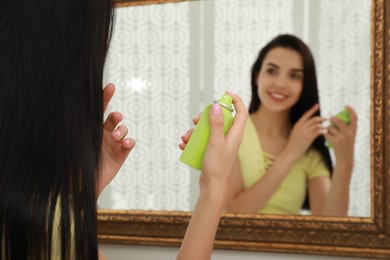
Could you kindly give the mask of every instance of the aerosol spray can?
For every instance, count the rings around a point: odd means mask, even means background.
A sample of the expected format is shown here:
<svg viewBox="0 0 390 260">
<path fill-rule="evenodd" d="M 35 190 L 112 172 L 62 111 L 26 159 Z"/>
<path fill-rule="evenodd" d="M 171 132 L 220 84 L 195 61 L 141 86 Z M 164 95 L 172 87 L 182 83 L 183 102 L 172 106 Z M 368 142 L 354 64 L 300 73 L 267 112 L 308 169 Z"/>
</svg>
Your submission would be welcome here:
<svg viewBox="0 0 390 260">
<path fill-rule="evenodd" d="M 179 160 L 188 165 L 196 169 L 200 170 L 202 169 L 203 159 L 207 146 L 210 136 L 210 132 L 209 115 L 212 104 L 206 107 L 203 112 L 200 119 L 197 124 Z M 226 135 L 231 126 L 233 122 L 233 117 L 232 113 L 233 111 L 232 104 L 233 98 L 225 93 L 219 100 L 213 103 L 219 103 L 221 106 L 224 118 L 224 134 Z"/>
<path fill-rule="evenodd" d="M 350 122 L 351 118 L 350 114 L 348 110 L 344 108 L 343 110 L 336 114 L 337 119 L 338 118 L 346 124 L 348 125 Z M 332 146 L 332 145 L 329 141 L 325 141 L 327 142 L 325 143 L 328 148 L 331 148 Z M 335 125 L 336 127 L 338 126 L 336 125 Z"/>
</svg>

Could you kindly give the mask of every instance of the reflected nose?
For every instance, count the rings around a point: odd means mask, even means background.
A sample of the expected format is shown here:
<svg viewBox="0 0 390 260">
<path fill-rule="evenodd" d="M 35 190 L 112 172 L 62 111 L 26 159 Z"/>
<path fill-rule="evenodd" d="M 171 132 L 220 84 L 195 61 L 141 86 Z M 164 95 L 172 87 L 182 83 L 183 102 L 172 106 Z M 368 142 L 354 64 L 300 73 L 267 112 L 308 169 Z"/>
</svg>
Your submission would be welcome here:
<svg viewBox="0 0 390 260">
<path fill-rule="evenodd" d="M 275 80 L 274 85 L 275 83 L 275 87 L 281 88 L 285 88 L 287 86 L 287 82 L 286 78 L 282 76 L 278 76 Z"/>
</svg>

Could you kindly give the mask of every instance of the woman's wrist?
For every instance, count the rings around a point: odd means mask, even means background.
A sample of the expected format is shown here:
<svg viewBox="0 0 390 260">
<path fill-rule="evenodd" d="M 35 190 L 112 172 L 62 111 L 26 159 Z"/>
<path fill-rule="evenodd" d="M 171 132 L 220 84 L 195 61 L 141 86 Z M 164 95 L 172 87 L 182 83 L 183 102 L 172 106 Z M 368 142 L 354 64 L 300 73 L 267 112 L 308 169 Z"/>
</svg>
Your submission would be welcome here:
<svg viewBox="0 0 390 260">
<path fill-rule="evenodd" d="M 289 147 L 286 147 L 279 156 L 278 160 L 279 159 L 286 164 L 291 166 L 294 165 L 299 158 L 299 153 L 298 153 L 293 150 L 289 149 Z"/>
<path fill-rule="evenodd" d="M 227 195 L 227 191 L 228 191 L 227 187 L 221 184 L 219 185 L 205 185 L 200 189 L 199 198 L 203 198 L 208 201 L 212 203 L 215 203 L 215 205 L 219 205 L 224 206 Z"/>
<path fill-rule="evenodd" d="M 344 172 L 352 172 L 353 168 L 353 162 L 351 161 L 347 161 L 337 162 L 336 160 L 335 169 L 336 169 L 340 170 Z"/>
</svg>

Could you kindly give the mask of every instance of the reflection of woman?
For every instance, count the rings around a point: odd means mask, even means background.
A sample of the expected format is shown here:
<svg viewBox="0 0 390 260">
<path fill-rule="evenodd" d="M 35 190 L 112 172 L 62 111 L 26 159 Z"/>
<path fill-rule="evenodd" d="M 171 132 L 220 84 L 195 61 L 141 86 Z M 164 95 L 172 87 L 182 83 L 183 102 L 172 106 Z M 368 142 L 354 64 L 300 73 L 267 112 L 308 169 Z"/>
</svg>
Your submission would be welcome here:
<svg viewBox="0 0 390 260">
<path fill-rule="evenodd" d="M 135 144 L 134 139 L 126 138 L 127 128 L 119 124 L 123 115 L 118 112 L 111 113 L 103 124 L 103 112 L 114 93 L 115 87 L 110 83 L 102 92 L 102 79 L 105 56 L 107 52 L 113 18 L 112 2 L 108 0 L 71 0 L 63 1 L 43 0 L 39 2 L 4 0 L 0 9 L 0 81 L 0 259 L 98 259 L 95 199 L 116 174 Z M 226 161 L 232 161 L 236 157 L 245 124 L 247 110 L 238 96 L 232 94 L 237 114 L 227 140 L 223 134 L 221 108 L 217 104 L 212 107 L 210 117 L 212 145 L 208 146 L 201 176 L 201 189 L 198 201 L 179 254 L 178 259 L 209 259 L 215 234 L 224 202 L 230 172 L 225 171 Z"/>
<path fill-rule="evenodd" d="M 352 117 L 351 123 L 347 125 L 335 117 L 330 118 L 332 125 L 325 129 L 321 123 L 326 120 L 320 116 L 316 75 L 314 62 L 309 48 L 297 37 L 290 35 L 280 35 L 267 44 L 260 52 L 258 57 L 252 68 L 252 76 L 251 80 L 252 98 L 249 109 L 250 116 L 247 122 L 243 141 L 240 148 L 238 160 L 235 165 L 229 189 L 226 210 L 230 212 L 291 213 L 299 213 L 308 193 L 312 214 L 346 215 L 348 209 L 350 176 L 352 172 L 354 144 L 357 117 L 352 107 L 347 107 Z M 333 170 L 329 152 L 324 143 L 324 136 L 332 143 L 335 154 L 336 162 Z"/>
</svg>

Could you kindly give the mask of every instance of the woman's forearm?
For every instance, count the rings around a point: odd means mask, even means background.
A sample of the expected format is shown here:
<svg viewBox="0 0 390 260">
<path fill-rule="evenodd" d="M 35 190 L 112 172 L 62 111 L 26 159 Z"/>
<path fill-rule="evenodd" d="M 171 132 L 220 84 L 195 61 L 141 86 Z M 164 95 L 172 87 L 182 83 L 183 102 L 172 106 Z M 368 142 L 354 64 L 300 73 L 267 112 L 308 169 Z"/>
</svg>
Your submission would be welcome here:
<svg viewBox="0 0 390 260">
<path fill-rule="evenodd" d="M 200 260 L 205 259 L 210 259 L 213 246 L 213 243 L 220 219 L 226 196 L 226 191 L 216 189 L 214 190 L 202 190 L 196 205 L 182 244 L 178 255 L 176 259 L 183 259 L 187 260 L 192 259 Z"/>
<path fill-rule="evenodd" d="M 264 207 L 269 200 L 276 191 L 287 175 L 297 160 L 298 159 L 293 156 L 287 151 L 280 154 L 264 176 L 258 181 L 248 189 L 244 189 L 232 200 L 227 204 L 227 211 L 232 212 L 253 213 Z"/>
<path fill-rule="evenodd" d="M 330 190 L 326 200 L 324 208 L 322 213 L 323 215 L 338 216 L 345 216 L 348 214 L 349 198 L 349 192 L 350 180 L 352 172 L 352 165 L 336 165 L 333 172 Z"/>
</svg>

